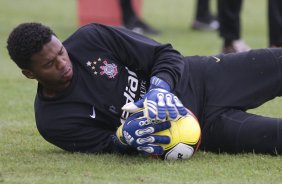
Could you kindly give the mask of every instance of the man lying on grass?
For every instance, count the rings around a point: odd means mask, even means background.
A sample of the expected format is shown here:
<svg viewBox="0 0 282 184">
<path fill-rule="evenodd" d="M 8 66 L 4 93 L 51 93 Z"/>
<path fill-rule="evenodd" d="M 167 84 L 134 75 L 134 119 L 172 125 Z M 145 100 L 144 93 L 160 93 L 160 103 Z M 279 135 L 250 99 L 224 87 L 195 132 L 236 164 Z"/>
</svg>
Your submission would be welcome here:
<svg viewBox="0 0 282 184">
<path fill-rule="evenodd" d="M 242 53 L 212 56 L 194 56 L 184 57 L 169 44 L 161 44 L 144 36 L 122 28 L 105 26 L 98 24 L 90 24 L 80 28 L 62 43 L 50 28 L 39 23 L 24 23 L 19 25 L 10 33 L 7 43 L 7 48 L 11 58 L 18 66 L 27 78 L 38 80 L 37 94 L 35 100 L 35 113 L 37 128 L 45 140 L 67 151 L 93 153 L 110 152 L 163 154 L 163 149 L 161 145 L 170 143 L 170 137 L 162 135 L 156 137 L 155 132 L 167 129 L 171 126 L 170 122 L 188 114 L 188 109 L 195 114 L 200 123 L 202 131 L 202 142 L 200 148 L 207 151 L 237 153 L 248 152 L 278 154 L 282 154 L 282 118 L 270 118 L 247 113 L 246 110 L 257 107 L 269 100 L 282 95 L 282 49 L 260 49 Z M 141 114 L 143 122 L 127 123 L 131 113 L 139 111 L 144 110 Z M 142 131 L 142 135 L 134 133 Z"/>
</svg>

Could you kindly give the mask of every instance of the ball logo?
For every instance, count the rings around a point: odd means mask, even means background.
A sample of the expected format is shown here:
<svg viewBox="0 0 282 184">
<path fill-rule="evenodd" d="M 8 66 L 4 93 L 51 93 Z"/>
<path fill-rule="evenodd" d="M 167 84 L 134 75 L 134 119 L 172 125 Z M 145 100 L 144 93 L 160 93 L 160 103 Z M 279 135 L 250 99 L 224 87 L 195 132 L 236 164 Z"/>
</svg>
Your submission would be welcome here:
<svg viewBox="0 0 282 184">
<path fill-rule="evenodd" d="M 183 159 L 183 154 L 179 153 L 178 152 L 177 159 Z"/>
<path fill-rule="evenodd" d="M 193 147 L 190 146 L 182 143 L 180 143 L 178 144 L 167 152 L 165 155 L 165 159 L 168 160 L 181 160 L 189 158 L 193 155 L 194 151 Z"/>
</svg>

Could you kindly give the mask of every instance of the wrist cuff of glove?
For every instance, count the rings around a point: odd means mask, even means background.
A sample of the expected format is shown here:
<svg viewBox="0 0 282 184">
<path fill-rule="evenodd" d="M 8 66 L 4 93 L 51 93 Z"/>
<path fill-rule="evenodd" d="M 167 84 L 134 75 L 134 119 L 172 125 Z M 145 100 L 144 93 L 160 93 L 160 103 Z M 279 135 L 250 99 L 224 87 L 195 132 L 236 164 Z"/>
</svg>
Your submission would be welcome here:
<svg viewBox="0 0 282 184">
<path fill-rule="evenodd" d="M 151 76 L 150 83 L 150 89 L 159 88 L 166 89 L 164 90 L 171 91 L 171 88 L 169 84 L 165 81 L 155 76 L 153 76 L 152 78 Z"/>
<path fill-rule="evenodd" d="M 114 152 L 121 153 L 127 153 L 129 149 L 129 146 L 121 143 L 116 135 L 113 135 L 112 137 L 114 144 Z"/>
<path fill-rule="evenodd" d="M 123 138 L 122 134 L 122 130 L 123 126 L 122 124 L 117 130 L 116 132 L 116 136 L 119 143 L 125 146 L 127 146 L 127 144 Z"/>
<path fill-rule="evenodd" d="M 121 125 L 116 132 L 117 133 L 112 136 L 115 147 L 115 152 L 121 153 L 124 154 L 133 154 L 137 153 L 137 151 L 127 144 L 125 142 L 122 136 L 122 129 L 123 125 Z"/>
</svg>

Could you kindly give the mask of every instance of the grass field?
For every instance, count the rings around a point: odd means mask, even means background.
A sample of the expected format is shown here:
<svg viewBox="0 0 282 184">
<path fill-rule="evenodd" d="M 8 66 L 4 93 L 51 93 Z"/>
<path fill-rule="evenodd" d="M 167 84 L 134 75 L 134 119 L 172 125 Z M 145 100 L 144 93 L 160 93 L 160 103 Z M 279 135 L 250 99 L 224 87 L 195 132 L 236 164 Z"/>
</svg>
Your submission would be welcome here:
<svg viewBox="0 0 282 184">
<path fill-rule="evenodd" d="M 1 106 L 0 111 L 0 183 L 19 183 L 23 184 L 40 183 L 79 184 L 106 183 L 110 184 L 115 183 L 125 184 L 130 183 L 201 183 L 205 184 L 232 183 L 262 183 L 282 183 L 282 156 L 277 156 L 246 154 L 235 155 L 221 154 L 216 154 L 200 151 L 192 159 L 178 162 L 171 162 L 149 159 L 144 157 L 132 156 L 128 157 L 117 155 L 102 155 L 70 154 L 55 147 L 44 141 L 36 130 L 33 111 L 33 103 L 37 82 L 24 79 L 15 65 L 11 62 L 5 49 L 7 36 L 14 26 L 22 22 L 31 21 L 39 21 L 52 27 L 60 38 L 64 39 L 77 28 L 76 5 L 75 0 L 0 0 L 0 102 Z M 215 54 L 220 51 L 221 41 L 216 32 L 197 32 L 190 29 L 194 13 L 195 0 L 152 0 L 144 0 L 143 9 L 143 16 L 149 23 L 162 30 L 162 35 L 153 37 L 158 41 L 171 43 L 185 55 L 202 55 Z M 256 48 L 267 47 L 267 33 L 266 0 L 247 0 L 244 5 L 242 16 L 243 24 L 242 36 L 251 47 Z M 257 109 L 251 110 L 251 112 L 269 116 L 282 117 L 282 99 L 278 98 Z M 215 10 L 215 0 L 213 0 L 213 10 Z"/>
</svg>

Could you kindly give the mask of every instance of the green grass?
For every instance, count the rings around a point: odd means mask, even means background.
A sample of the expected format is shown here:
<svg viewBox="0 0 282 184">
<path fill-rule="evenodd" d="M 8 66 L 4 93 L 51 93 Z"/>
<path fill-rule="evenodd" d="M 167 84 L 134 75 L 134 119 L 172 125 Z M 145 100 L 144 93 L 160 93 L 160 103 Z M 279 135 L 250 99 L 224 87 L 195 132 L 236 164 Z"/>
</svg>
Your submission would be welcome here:
<svg viewBox="0 0 282 184">
<path fill-rule="evenodd" d="M 6 40 L 9 33 L 18 23 L 29 21 L 39 21 L 52 27 L 60 38 L 64 39 L 77 28 L 76 7 L 76 1 L 72 0 L 0 0 L 0 102 L 1 106 L 0 111 L 0 183 L 58 183 L 62 184 L 77 183 L 177 183 L 209 183 L 213 184 L 222 183 L 282 183 L 282 156 L 276 156 L 248 154 L 233 155 L 208 153 L 201 151 L 196 154 L 189 160 L 178 162 L 170 162 L 150 159 L 140 156 L 101 155 L 71 154 L 63 151 L 51 145 L 42 139 L 36 129 L 33 111 L 33 103 L 36 87 L 36 82 L 25 79 L 14 64 L 10 61 L 6 49 Z M 190 29 L 191 22 L 194 14 L 195 1 L 179 0 L 172 1 L 168 0 L 144 0 L 143 15 L 146 21 L 162 31 L 162 35 L 153 37 L 159 41 L 165 43 L 170 42 L 185 55 L 206 55 L 220 53 L 221 41 L 216 32 L 197 32 Z M 249 0 L 245 2 L 242 15 L 243 23 L 242 37 L 254 48 L 267 47 L 266 0 Z M 269 116 L 281 117 L 281 111 L 282 101 L 280 97 L 257 109 L 251 110 L 251 112 Z M 215 11 L 215 0 L 212 0 L 213 9 Z"/>
</svg>

